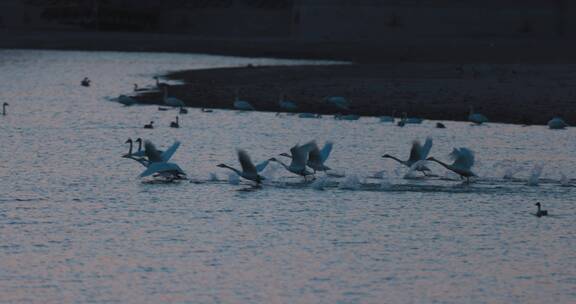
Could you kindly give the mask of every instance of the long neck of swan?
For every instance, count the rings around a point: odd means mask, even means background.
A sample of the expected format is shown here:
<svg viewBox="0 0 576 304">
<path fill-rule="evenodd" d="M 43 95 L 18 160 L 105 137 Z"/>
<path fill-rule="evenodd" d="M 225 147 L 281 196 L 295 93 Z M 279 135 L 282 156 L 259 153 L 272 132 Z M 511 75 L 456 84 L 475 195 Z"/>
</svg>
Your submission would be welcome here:
<svg viewBox="0 0 576 304">
<path fill-rule="evenodd" d="M 537 205 L 538 212 L 542 211 L 541 210 L 541 206 L 539 205 Z"/>
<path fill-rule="evenodd" d="M 433 160 L 429 160 L 432 161 L 436 162 L 438 163 L 446 168 L 450 170 L 452 170 L 451 166 L 443 162 L 436 159 L 431 159 Z"/>
<path fill-rule="evenodd" d="M 282 166 L 288 170 L 289 170 L 289 167 L 284 163 L 276 159 L 275 161 L 282 165 Z"/>
<path fill-rule="evenodd" d="M 139 141 L 138 151 L 139 153 L 142 149 L 142 141 Z"/>
<path fill-rule="evenodd" d="M 386 157 L 394 160 L 400 163 L 405 165 L 405 161 L 401 160 L 396 157 L 389 155 L 390 156 Z"/>
<path fill-rule="evenodd" d="M 6 104 L 3 104 L 3 110 L 2 114 L 5 115 L 6 115 Z"/>
<path fill-rule="evenodd" d="M 242 172 L 234 168 L 227 165 L 224 165 L 224 167 L 233 171 L 237 174 L 241 176 L 242 174 Z"/>
<path fill-rule="evenodd" d="M 128 155 L 131 155 L 133 150 L 133 145 L 132 141 L 129 141 L 129 151 Z"/>
</svg>

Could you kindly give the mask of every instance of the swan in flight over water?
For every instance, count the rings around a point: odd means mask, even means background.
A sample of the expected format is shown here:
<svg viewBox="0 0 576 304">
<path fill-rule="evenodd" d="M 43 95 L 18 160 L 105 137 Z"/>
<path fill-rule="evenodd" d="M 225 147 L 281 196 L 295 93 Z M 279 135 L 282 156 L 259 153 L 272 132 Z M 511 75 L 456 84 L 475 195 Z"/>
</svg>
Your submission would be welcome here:
<svg viewBox="0 0 576 304">
<path fill-rule="evenodd" d="M 144 152 L 142 149 L 142 139 L 140 138 L 138 138 L 134 141 L 138 143 L 138 150 L 137 152 L 133 152 L 133 141 L 130 137 L 125 143 L 125 144 L 129 144 L 129 152 L 126 154 L 122 156 L 126 158 L 141 157 L 145 157 Z"/>
<path fill-rule="evenodd" d="M 546 216 L 548 215 L 548 211 L 546 210 L 541 210 L 541 206 L 540 202 L 538 202 L 534 205 L 537 206 L 537 212 L 532 215 L 534 215 L 538 217 Z"/>
<path fill-rule="evenodd" d="M 239 98 L 239 91 L 238 88 L 235 92 L 235 100 L 233 104 L 235 109 L 243 111 L 252 111 L 256 109 L 247 101 L 241 100 Z"/>
<path fill-rule="evenodd" d="M 549 129 L 563 129 L 568 126 L 562 118 L 558 117 L 554 117 L 554 118 L 549 121 L 548 120 L 547 126 L 548 124 Z"/>
<path fill-rule="evenodd" d="M 470 111 L 468 116 L 468 120 L 478 125 L 488 122 L 488 118 L 482 114 L 478 113 L 475 113 L 473 108 L 474 107 L 470 106 Z"/>
<path fill-rule="evenodd" d="M 447 164 L 432 157 L 427 158 L 427 160 L 436 162 L 443 166 L 447 169 L 452 171 L 459 175 L 461 179 L 466 178 L 466 181 L 469 182 L 469 178 L 477 175 L 472 172 L 471 169 L 473 167 L 475 159 L 473 151 L 463 147 L 459 149 L 454 148 L 450 155 L 454 160 L 453 164 Z"/>
<path fill-rule="evenodd" d="M 385 154 L 381 157 L 385 158 L 389 158 L 394 160 L 410 168 L 415 164 L 426 159 L 432 147 L 433 143 L 432 139 L 429 137 L 425 139 L 425 144 L 422 146 L 418 140 L 413 141 L 412 146 L 410 153 L 409 159 L 405 161 L 399 159 L 395 157 L 388 154 Z M 432 171 L 424 165 L 420 164 L 414 169 L 421 172 L 426 176 L 428 172 Z"/>
<path fill-rule="evenodd" d="M 221 164 L 217 165 L 218 167 L 225 168 L 229 169 L 233 171 L 239 176 L 245 179 L 256 182 L 259 185 L 265 178 L 258 173 L 262 172 L 265 169 L 269 162 L 269 159 L 255 166 L 251 160 L 248 154 L 243 150 L 237 150 L 238 158 L 242 169 L 241 171 L 225 164 Z"/>
<path fill-rule="evenodd" d="M 176 142 L 168 149 L 162 153 L 156 149 L 156 147 L 149 141 L 145 141 L 144 146 L 144 152 L 147 159 L 147 169 L 138 176 L 141 177 L 146 177 L 155 174 L 169 179 L 170 181 L 180 179 L 186 179 L 186 174 L 177 164 L 168 162 L 168 161 L 176 151 L 180 145 L 180 142 Z"/>
<path fill-rule="evenodd" d="M 6 114 L 6 107 L 10 105 L 6 102 L 3 103 L 2 111 L 2 115 L 5 116 Z"/>
<path fill-rule="evenodd" d="M 275 158 L 268 159 L 271 161 L 274 161 L 280 164 L 287 170 L 290 172 L 304 177 L 306 181 L 308 175 L 313 175 L 313 172 L 307 171 L 306 167 L 308 160 L 308 156 L 309 152 L 313 149 L 313 146 L 309 143 L 301 146 L 300 145 L 296 145 L 290 149 L 290 153 L 291 153 L 290 157 L 292 160 L 290 164 L 291 165 L 287 165 Z"/>
<path fill-rule="evenodd" d="M 333 142 L 330 141 L 326 142 L 321 151 L 315 141 L 311 141 L 311 142 L 304 145 L 305 146 L 310 147 L 310 151 L 308 154 L 308 159 L 306 163 L 308 167 L 312 168 L 314 171 L 314 175 L 318 171 L 323 171 L 325 172 L 332 169 L 324 165 L 325 162 L 328 158 L 332 150 L 333 146 Z M 292 159 L 292 155 L 285 153 L 279 155 L 287 157 Z"/>
<path fill-rule="evenodd" d="M 184 102 L 181 100 L 177 98 L 173 97 L 168 97 L 168 87 L 164 87 L 164 95 L 163 100 L 166 105 L 173 107 L 179 107 L 181 108 L 185 106 Z"/>
</svg>

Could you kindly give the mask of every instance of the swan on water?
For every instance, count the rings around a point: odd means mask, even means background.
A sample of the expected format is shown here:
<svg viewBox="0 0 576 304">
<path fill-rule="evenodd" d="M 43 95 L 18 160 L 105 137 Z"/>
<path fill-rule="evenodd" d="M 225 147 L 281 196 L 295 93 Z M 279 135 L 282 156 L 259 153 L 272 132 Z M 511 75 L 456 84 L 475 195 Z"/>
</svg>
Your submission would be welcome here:
<svg viewBox="0 0 576 304">
<path fill-rule="evenodd" d="M 126 106 L 130 106 L 136 104 L 137 102 L 138 101 L 133 98 L 125 95 L 120 95 L 117 100 L 118 100 L 118 102 Z"/>
<path fill-rule="evenodd" d="M 241 171 L 225 164 L 220 164 L 216 166 L 223 168 L 226 168 L 235 172 L 239 176 L 245 179 L 256 182 L 259 185 L 265 178 L 258 173 L 262 172 L 265 169 L 269 162 L 269 159 L 255 166 L 251 160 L 248 154 L 243 150 L 237 150 L 238 157 L 241 167 Z"/>
<path fill-rule="evenodd" d="M 350 114 L 344 115 L 340 114 L 336 114 L 335 116 L 334 114 L 334 119 L 341 120 L 356 120 L 360 119 L 360 116 L 355 114 Z"/>
<path fill-rule="evenodd" d="M 381 157 L 385 158 L 389 158 L 394 160 L 410 168 L 418 162 L 426 160 L 430 151 L 432 147 L 433 143 L 432 139 L 429 136 L 425 141 L 423 147 L 418 140 L 413 141 L 410 153 L 408 160 L 404 161 L 398 158 L 388 154 L 385 154 Z M 414 169 L 421 172 L 426 176 L 428 172 L 432 171 L 424 165 L 420 164 Z"/>
<path fill-rule="evenodd" d="M 542 203 L 538 202 L 534 205 L 537 206 L 537 212 L 532 215 L 534 215 L 538 217 L 546 216 L 548 215 L 548 211 L 546 210 L 542 210 L 541 208 L 541 204 Z"/>
<path fill-rule="evenodd" d="M 396 111 L 394 110 L 391 116 L 386 115 L 382 116 L 379 117 L 379 121 L 382 122 L 389 122 L 394 123 L 395 119 L 395 115 Z"/>
<path fill-rule="evenodd" d="M 168 87 L 164 87 L 164 95 L 163 100 L 166 105 L 174 107 L 184 107 L 185 105 L 185 103 L 181 100 L 177 98 L 173 97 L 168 97 Z"/>
<path fill-rule="evenodd" d="M 478 113 L 475 113 L 473 108 L 474 107 L 470 106 L 470 111 L 468 117 L 468 121 L 472 122 L 479 125 L 483 123 L 484 123 L 488 122 L 488 118 L 482 114 Z"/>
<path fill-rule="evenodd" d="M 170 127 L 173 128 L 177 128 L 181 127 L 179 125 L 179 118 L 180 117 L 176 116 L 176 121 L 171 122 Z"/>
<path fill-rule="evenodd" d="M 307 113 L 299 113 L 298 116 L 300 118 L 321 118 L 321 114 Z"/>
<path fill-rule="evenodd" d="M 2 115 L 5 116 L 6 114 L 6 107 L 10 105 L 6 102 L 3 103 L 2 111 Z"/>
<path fill-rule="evenodd" d="M 555 117 L 548 121 L 547 126 L 548 124 L 549 129 L 563 129 L 568 126 L 562 118 L 558 117 Z"/>
<path fill-rule="evenodd" d="M 148 90 L 145 88 L 140 88 L 139 89 L 138 84 L 134 84 L 134 86 L 133 91 L 136 92 L 140 92 Z"/>
<path fill-rule="evenodd" d="M 247 101 L 241 100 L 239 98 L 239 91 L 238 88 L 235 92 L 235 100 L 233 104 L 235 109 L 243 111 L 252 111 L 256 109 Z"/>
<path fill-rule="evenodd" d="M 179 114 L 188 114 L 188 110 L 186 108 L 182 107 L 180 107 L 179 112 Z"/>
<path fill-rule="evenodd" d="M 86 77 L 81 81 L 81 85 L 85 87 L 89 87 L 91 82 L 89 78 L 87 77 Z"/>
<path fill-rule="evenodd" d="M 469 178 L 477 175 L 472 172 L 471 169 L 473 167 L 475 159 L 473 151 L 463 147 L 459 149 L 454 148 L 450 156 L 455 161 L 451 164 L 447 164 L 433 157 L 426 158 L 427 160 L 436 162 L 443 166 L 447 169 L 454 172 L 459 175 L 461 179 L 466 178 L 466 181 L 469 182 Z"/>
<path fill-rule="evenodd" d="M 313 174 L 313 172 L 307 171 L 306 167 L 308 160 L 308 154 L 314 147 L 310 144 L 303 145 L 301 146 L 297 144 L 290 149 L 291 156 L 290 154 L 291 162 L 289 166 L 275 158 L 268 159 L 271 161 L 275 161 L 284 167 L 288 171 L 297 175 L 303 176 L 306 181 L 308 176 Z"/>
<path fill-rule="evenodd" d="M 154 128 L 153 123 L 154 125 L 154 121 L 150 121 L 150 123 L 145 125 L 144 126 L 145 129 L 152 129 Z"/>
<path fill-rule="evenodd" d="M 201 112 L 206 113 L 213 113 L 213 110 L 211 109 L 205 108 L 201 108 Z"/>
<path fill-rule="evenodd" d="M 324 165 L 325 162 L 328 158 L 330 154 L 333 147 L 333 142 L 330 141 L 326 142 L 321 151 L 315 141 L 311 141 L 303 146 L 309 147 L 310 150 L 308 154 L 308 159 L 306 163 L 308 167 L 312 168 L 314 171 L 314 175 L 318 171 L 322 171 L 326 172 L 328 170 L 332 169 Z M 292 159 L 292 155 L 285 153 L 279 155 L 287 157 Z"/>
</svg>

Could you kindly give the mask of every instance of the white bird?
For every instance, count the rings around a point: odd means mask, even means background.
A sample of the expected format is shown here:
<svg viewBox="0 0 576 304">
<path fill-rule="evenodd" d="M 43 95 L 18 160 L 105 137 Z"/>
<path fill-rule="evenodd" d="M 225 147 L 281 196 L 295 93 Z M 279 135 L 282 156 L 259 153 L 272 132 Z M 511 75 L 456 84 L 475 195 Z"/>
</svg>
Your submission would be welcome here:
<svg viewBox="0 0 576 304">
<path fill-rule="evenodd" d="M 235 93 L 235 99 L 234 104 L 233 104 L 235 109 L 245 111 L 252 111 L 256 109 L 247 101 L 244 101 L 239 99 L 239 90 L 236 90 Z"/>
<path fill-rule="evenodd" d="M 132 139 L 129 138 L 125 143 L 130 144 L 129 152 L 122 157 L 129 158 L 134 160 L 142 164 L 143 164 L 146 168 L 149 162 L 146 158 L 145 150 L 142 150 L 142 138 L 138 138 L 135 142 L 139 143 L 137 152 L 133 152 L 133 144 Z M 165 151 L 157 150 L 161 155 L 161 159 L 166 162 L 170 160 L 173 155 L 178 147 L 180 146 L 180 142 L 175 142 L 169 149 Z"/>
<path fill-rule="evenodd" d="M 279 100 L 279 106 L 283 109 L 289 111 L 295 111 L 299 108 L 298 107 L 293 101 L 285 100 L 285 98 L 284 94 L 281 94 Z"/>
<path fill-rule="evenodd" d="M 323 171 L 325 172 L 332 169 L 324 165 L 325 162 L 328 158 L 330 154 L 333 147 L 333 142 L 330 141 L 326 142 L 321 151 L 315 141 L 311 141 L 311 142 L 304 145 L 311 148 L 308 154 L 308 159 L 306 163 L 308 167 L 312 168 L 314 170 L 314 174 L 318 171 Z M 279 155 L 287 157 L 292 158 L 291 154 L 285 153 Z"/>
<path fill-rule="evenodd" d="M 426 143 L 422 146 L 418 140 L 413 141 L 410 153 L 409 159 L 405 161 L 399 159 L 386 153 L 381 157 L 385 158 L 389 158 L 394 160 L 410 168 L 415 164 L 420 161 L 426 160 L 430 151 L 432 147 L 433 143 L 432 138 L 428 137 L 425 142 Z M 419 165 L 416 170 L 426 174 L 427 171 L 431 171 L 429 168 L 423 165 Z"/>
<path fill-rule="evenodd" d="M 546 210 L 542 210 L 541 208 L 541 204 L 542 203 L 538 202 L 535 204 L 537 207 L 537 211 L 534 215 L 538 217 L 546 216 L 548 215 L 548 211 Z"/>
<path fill-rule="evenodd" d="M 348 110 L 350 105 L 349 101 L 344 97 L 338 96 L 331 96 L 325 98 L 325 101 L 341 109 L 345 109 Z"/>
<path fill-rule="evenodd" d="M 297 115 L 299 116 L 297 117 L 302 118 L 321 118 L 321 114 L 307 113 L 301 113 Z"/>
<path fill-rule="evenodd" d="M 185 103 L 181 100 L 177 98 L 173 97 L 168 97 L 168 87 L 164 87 L 164 95 L 163 100 L 166 105 L 174 107 L 184 107 L 185 105 Z"/>
<path fill-rule="evenodd" d="M 221 164 L 217 165 L 218 167 L 225 168 L 229 169 L 235 172 L 237 175 L 249 180 L 256 182 L 259 185 L 265 178 L 258 173 L 263 171 L 268 164 L 270 160 L 267 160 L 255 166 L 252 162 L 248 154 L 243 150 L 237 150 L 238 158 L 241 165 L 242 170 L 241 171 L 225 164 Z"/>
<path fill-rule="evenodd" d="M 144 145 L 145 151 L 145 156 L 147 157 L 148 161 L 147 169 L 139 175 L 142 177 L 146 177 L 155 174 L 165 177 L 169 178 L 170 180 L 181 179 L 185 178 L 186 174 L 177 164 L 168 162 L 179 146 L 181 142 L 175 142 L 166 152 L 162 153 L 156 149 L 156 147 L 149 141 L 145 141 Z"/>
<path fill-rule="evenodd" d="M 488 118 L 482 114 L 478 113 L 475 113 L 473 108 L 474 107 L 470 106 L 470 111 L 468 117 L 468 121 L 472 122 L 479 125 L 480 124 L 487 122 L 488 122 Z"/>
<path fill-rule="evenodd" d="M 455 147 L 450 155 L 454 160 L 453 164 L 447 164 L 432 157 L 427 158 L 427 160 L 436 162 L 443 166 L 447 169 L 452 171 L 458 174 L 462 180 L 465 177 L 468 183 L 470 177 L 477 176 L 471 170 L 474 164 L 474 152 L 466 148 L 455 149 Z"/>
<path fill-rule="evenodd" d="M 146 91 L 148 89 L 144 88 L 139 88 L 137 84 L 134 84 L 134 88 L 133 91 L 136 92 Z"/>
<path fill-rule="evenodd" d="M 558 117 L 555 117 L 548 121 L 547 126 L 548 124 L 549 129 L 563 129 L 568 126 L 562 118 Z"/>
<path fill-rule="evenodd" d="M 81 85 L 85 87 L 89 87 L 91 82 L 89 78 L 88 80 L 88 77 L 86 77 L 81 81 Z"/>
<path fill-rule="evenodd" d="M 6 102 L 3 103 L 2 111 L 2 115 L 5 116 L 6 114 L 6 106 L 8 106 L 10 105 Z"/>
<path fill-rule="evenodd" d="M 173 128 L 177 128 L 181 127 L 179 125 L 179 118 L 180 117 L 176 116 L 176 121 L 171 122 L 170 127 Z"/>
<path fill-rule="evenodd" d="M 125 95 L 120 95 L 117 100 L 118 100 L 118 102 L 126 106 L 130 106 L 136 104 L 137 102 L 135 99 Z"/>
<path fill-rule="evenodd" d="M 133 142 L 131 138 L 129 138 L 125 143 L 130 145 L 129 148 L 129 152 L 126 154 L 122 156 L 126 158 L 139 157 L 145 157 L 144 152 L 142 149 L 142 139 L 140 138 L 138 138 L 135 142 L 139 143 L 138 150 L 139 151 L 133 152 Z"/>
<path fill-rule="evenodd" d="M 302 146 L 296 145 L 290 149 L 290 153 L 291 153 L 290 157 L 292 160 L 290 164 L 291 165 L 287 165 L 275 158 L 268 159 L 271 161 L 274 161 L 279 163 L 288 171 L 298 175 L 303 176 L 305 180 L 308 175 L 313 175 L 313 172 L 308 171 L 306 168 L 308 157 L 309 152 L 313 149 L 313 145 L 307 144 Z"/>
</svg>

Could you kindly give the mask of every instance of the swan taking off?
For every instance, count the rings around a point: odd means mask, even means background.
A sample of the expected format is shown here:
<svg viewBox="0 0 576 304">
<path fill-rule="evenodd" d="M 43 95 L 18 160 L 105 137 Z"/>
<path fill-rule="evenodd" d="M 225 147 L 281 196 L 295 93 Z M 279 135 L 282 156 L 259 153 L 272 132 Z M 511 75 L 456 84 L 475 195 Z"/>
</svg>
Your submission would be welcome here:
<svg viewBox="0 0 576 304">
<path fill-rule="evenodd" d="M 562 118 L 558 117 L 555 117 L 548 121 L 547 126 L 548 124 L 549 129 L 563 129 L 568 126 Z"/>
<path fill-rule="evenodd" d="M 308 159 L 306 163 L 308 167 L 312 168 L 314 171 L 314 175 L 318 171 L 322 171 L 326 172 L 327 170 L 331 170 L 330 168 L 324 165 L 324 163 L 328 158 L 330 154 L 333 147 L 333 142 L 329 141 L 325 143 L 325 144 L 321 151 L 315 141 L 311 141 L 302 147 L 309 147 L 310 150 L 308 154 Z M 281 156 L 292 158 L 292 155 L 286 153 L 282 153 Z"/>
<path fill-rule="evenodd" d="M 148 162 L 147 169 L 139 175 L 142 177 L 146 177 L 155 174 L 158 176 L 166 177 L 170 180 L 182 179 L 186 178 L 186 174 L 177 164 L 168 162 L 168 161 L 176 151 L 180 145 L 180 142 L 176 142 L 168 149 L 163 153 L 156 149 L 156 147 L 149 141 L 145 141 L 144 146 L 144 152 Z"/>
<path fill-rule="evenodd" d="M 468 121 L 472 122 L 479 125 L 483 123 L 484 123 L 488 122 L 488 118 L 482 114 L 478 113 L 475 113 L 473 108 L 474 107 L 470 106 L 470 111 L 468 117 Z"/>
<path fill-rule="evenodd" d="M 432 147 L 433 143 L 432 138 L 428 137 L 425 142 L 426 143 L 422 146 L 418 140 L 413 141 L 412 146 L 410 153 L 409 159 L 405 161 L 399 159 L 395 157 L 388 154 L 385 154 L 381 157 L 385 158 L 389 158 L 394 160 L 410 168 L 415 164 L 426 159 Z M 431 171 L 429 168 L 421 164 L 420 164 L 414 169 L 421 172 L 425 175 L 427 175 L 427 172 Z"/>
<path fill-rule="evenodd" d="M 244 101 L 239 99 L 239 90 L 236 90 L 235 93 L 235 100 L 233 104 L 235 109 L 243 111 L 252 111 L 256 109 L 247 101 Z"/>
<path fill-rule="evenodd" d="M 2 115 L 5 116 L 6 114 L 6 107 L 10 105 L 6 102 L 3 103 L 2 111 Z"/>
<path fill-rule="evenodd" d="M 473 151 L 463 147 L 459 149 L 454 148 L 450 155 L 454 160 L 453 164 L 447 164 L 432 157 L 427 158 L 427 160 L 436 162 L 443 166 L 447 169 L 452 171 L 459 175 L 461 179 L 465 178 L 468 183 L 470 177 L 477 176 L 471 170 L 474 164 L 474 155 Z"/>
<path fill-rule="evenodd" d="M 269 159 L 255 166 L 252 162 L 248 154 L 243 150 L 237 150 L 238 158 L 241 165 L 242 170 L 241 171 L 225 164 L 221 164 L 217 165 L 218 167 L 225 168 L 229 169 L 233 171 L 239 176 L 245 179 L 253 181 L 260 184 L 265 178 L 258 173 L 262 172 L 265 169 L 269 162 Z"/>
<path fill-rule="evenodd" d="M 292 160 L 290 164 L 291 165 L 287 165 L 275 158 L 268 159 L 271 161 L 274 161 L 282 165 L 288 171 L 297 175 L 303 176 L 306 181 L 308 175 L 313 175 L 313 172 L 307 171 L 306 167 L 308 160 L 308 156 L 313 147 L 309 142 L 308 144 L 300 146 L 301 145 L 296 145 L 290 149 L 290 153 L 291 153 L 290 157 Z"/>
<path fill-rule="evenodd" d="M 164 95 L 163 100 L 166 105 L 173 107 L 184 107 L 185 105 L 185 103 L 181 100 L 177 98 L 173 97 L 168 97 L 168 87 L 164 87 Z"/>
</svg>

